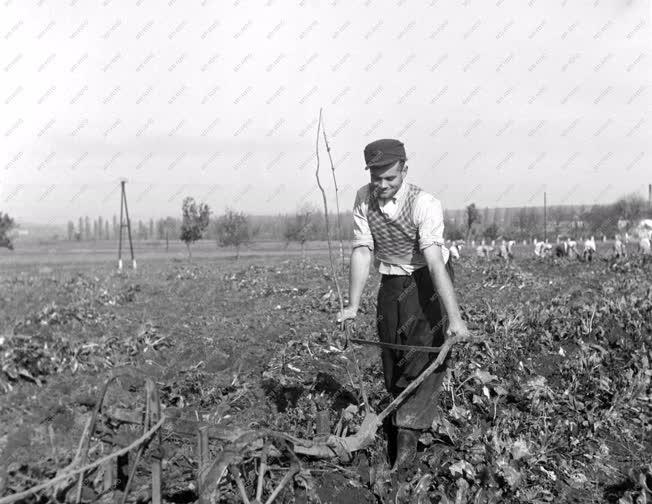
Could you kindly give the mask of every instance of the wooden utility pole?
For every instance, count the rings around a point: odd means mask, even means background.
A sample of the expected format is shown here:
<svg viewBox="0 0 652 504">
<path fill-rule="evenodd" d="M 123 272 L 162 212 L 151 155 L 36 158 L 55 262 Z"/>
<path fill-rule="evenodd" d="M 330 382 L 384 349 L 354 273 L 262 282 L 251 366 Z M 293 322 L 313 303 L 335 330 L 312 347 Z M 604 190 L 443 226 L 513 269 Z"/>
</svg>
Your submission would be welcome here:
<svg viewBox="0 0 652 504">
<path fill-rule="evenodd" d="M 547 202 L 546 193 L 544 190 L 544 243 L 547 243 Z"/>
<path fill-rule="evenodd" d="M 127 234 L 129 241 L 130 251 L 133 269 L 136 270 L 136 262 L 134 255 L 130 221 L 127 204 L 126 194 L 125 190 L 126 178 L 121 181 L 121 195 L 120 218 L 120 222 L 118 231 L 119 237 L 118 262 L 118 270 L 122 270 L 122 231 L 125 226 L 127 229 Z M 123 209 L 124 211 L 124 218 L 123 215 Z"/>
</svg>

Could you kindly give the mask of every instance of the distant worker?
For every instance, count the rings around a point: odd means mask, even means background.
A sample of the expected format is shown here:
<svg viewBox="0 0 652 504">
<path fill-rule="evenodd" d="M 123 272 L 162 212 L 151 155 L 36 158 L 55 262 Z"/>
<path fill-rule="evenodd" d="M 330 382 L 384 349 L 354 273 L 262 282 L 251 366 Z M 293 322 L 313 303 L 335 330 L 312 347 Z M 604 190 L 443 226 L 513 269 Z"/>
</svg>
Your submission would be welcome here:
<svg viewBox="0 0 652 504">
<path fill-rule="evenodd" d="M 500 246 L 498 250 L 498 257 L 499 257 L 507 261 L 509 261 L 507 244 L 505 239 L 502 239 L 501 242 Z"/>
<path fill-rule="evenodd" d="M 621 240 L 620 234 L 616 234 L 615 236 L 615 240 L 613 246 L 614 257 L 617 258 L 622 258 L 627 257 L 627 253 L 625 245 Z"/>
<path fill-rule="evenodd" d="M 460 256 L 460 252 L 463 246 L 463 242 L 458 241 L 454 241 L 449 249 L 452 258 L 459 261 Z"/>
<path fill-rule="evenodd" d="M 491 245 L 487 245 L 483 243 L 477 247 L 476 246 L 476 251 L 477 255 L 479 258 L 488 259 L 489 256 L 494 249 Z"/>
<path fill-rule="evenodd" d="M 646 255 L 651 255 L 651 246 L 650 233 L 642 235 L 642 236 L 639 241 L 639 249 L 642 254 L 648 256 Z"/>
<path fill-rule="evenodd" d="M 596 247 L 594 236 L 592 236 L 584 242 L 583 258 L 585 261 L 592 262 L 593 256 L 597 252 Z"/>
<path fill-rule="evenodd" d="M 515 240 L 509 240 L 507 244 L 507 249 L 508 257 L 510 260 L 514 258 L 513 249 L 513 248 L 515 244 Z"/>
<path fill-rule="evenodd" d="M 577 249 L 577 242 L 569 237 L 566 241 L 567 245 L 567 254 L 569 258 L 575 258 L 579 257 L 579 253 Z"/>
<path fill-rule="evenodd" d="M 542 241 L 538 242 L 535 246 L 535 255 L 536 255 L 540 257 L 546 257 L 551 255 L 552 253 L 552 245 L 546 240 L 547 241 Z"/>
</svg>

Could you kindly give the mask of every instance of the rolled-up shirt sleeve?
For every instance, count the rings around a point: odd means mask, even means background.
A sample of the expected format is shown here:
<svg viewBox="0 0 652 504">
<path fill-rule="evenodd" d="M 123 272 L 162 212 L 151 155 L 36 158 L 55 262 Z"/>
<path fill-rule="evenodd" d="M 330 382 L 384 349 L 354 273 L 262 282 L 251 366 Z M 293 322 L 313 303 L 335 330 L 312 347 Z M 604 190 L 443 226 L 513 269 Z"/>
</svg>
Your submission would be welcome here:
<svg viewBox="0 0 652 504">
<path fill-rule="evenodd" d="M 357 191 L 353 209 L 353 232 L 352 249 L 361 246 L 365 246 L 373 251 L 374 247 L 373 239 L 367 218 L 367 200 L 368 192 L 366 186 Z"/>
<path fill-rule="evenodd" d="M 422 250 L 434 244 L 445 247 L 444 234 L 444 219 L 442 206 L 440 200 L 429 194 L 424 194 L 418 199 L 415 211 L 415 218 L 419 233 L 419 248 Z"/>
</svg>

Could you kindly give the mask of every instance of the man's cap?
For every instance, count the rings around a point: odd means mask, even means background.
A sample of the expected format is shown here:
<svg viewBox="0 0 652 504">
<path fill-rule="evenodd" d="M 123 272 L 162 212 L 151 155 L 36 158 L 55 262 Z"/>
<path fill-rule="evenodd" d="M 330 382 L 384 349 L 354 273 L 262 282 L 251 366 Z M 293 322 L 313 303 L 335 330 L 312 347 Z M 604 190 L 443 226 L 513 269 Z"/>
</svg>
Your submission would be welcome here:
<svg viewBox="0 0 652 504">
<path fill-rule="evenodd" d="M 372 167 L 388 165 L 393 164 L 400 160 L 407 161 L 404 144 L 398 140 L 394 139 L 379 139 L 367 145 L 364 150 L 365 163 L 366 163 L 365 169 Z"/>
</svg>

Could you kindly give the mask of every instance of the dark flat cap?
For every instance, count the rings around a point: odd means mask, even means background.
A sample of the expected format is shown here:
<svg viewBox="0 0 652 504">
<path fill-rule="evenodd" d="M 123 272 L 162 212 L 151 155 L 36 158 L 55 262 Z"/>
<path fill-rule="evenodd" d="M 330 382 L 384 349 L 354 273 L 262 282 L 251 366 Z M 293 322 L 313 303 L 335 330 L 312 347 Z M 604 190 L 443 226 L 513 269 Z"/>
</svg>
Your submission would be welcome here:
<svg viewBox="0 0 652 504">
<path fill-rule="evenodd" d="M 364 150 L 365 163 L 366 163 L 365 169 L 372 167 L 393 164 L 400 160 L 407 160 L 405 151 L 404 144 L 398 140 L 394 139 L 379 139 L 367 145 Z"/>
</svg>

